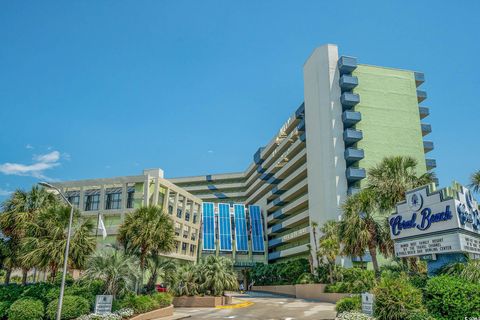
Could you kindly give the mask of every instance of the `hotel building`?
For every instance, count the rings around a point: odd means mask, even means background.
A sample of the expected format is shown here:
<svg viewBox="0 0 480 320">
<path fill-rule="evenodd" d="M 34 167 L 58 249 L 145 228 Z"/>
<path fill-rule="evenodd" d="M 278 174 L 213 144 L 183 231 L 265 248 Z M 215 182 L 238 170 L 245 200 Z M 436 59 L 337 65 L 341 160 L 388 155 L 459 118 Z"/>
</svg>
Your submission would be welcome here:
<svg viewBox="0 0 480 320">
<path fill-rule="evenodd" d="M 368 179 L 367 170 L 387 156 L 400 155 L 414 157 L 418 163 L 417 168 L 419 175 L 436 167 L 435 160 L 425 157 L 433 148 L 433 143 L 423 138 L 431 132 L 431 126 L 423 121 L 429 114 L 429 108 L 419 104 L 426 99 L 426 92 L 418 88 L 424 81 L 424 75 L 418 72 L 357 63 L 357 58 L 339 55 L 337 45 L 325 45 L 314 50 L 304 65 L 304 100 L 295 110 L 272 140 L 255 152 L 250 166 L 243 172 L 219 174 L 169 179 L 173 183 L 199 198 L 206 204 L 215 208 L 218 226 L 220 213 L 230 204 L 231 222 L 235 219 L 236 206 L 259 206 L 264 224 L 265 253 L 246 252 L 238 255 L 235 246 L 220 248 L 221 236 L 217 228 L 216 250 L 205 250 L 205 244 L 200 244 L 200 254 L 220 254 L 234 257 L 238 266 L 266 259 L 270 263 L 298 257 L 309 257 L 309 244 L 314 248 L 311 222 L 321 225 L 328 220 L 339 220 L 341 213 L 340 207 L 347 197 L 366 185 Z M 230 239 L 237 239 L 235 227 L 231 227 Z M 253 238 L 252 233 L 247 232 L 249 240 Z"/>
<path fill-rule="evenodd" d="M 337 45 L 325 45 L 314 50 L 304 65 L 304 98 L 272 139 L 253 154 L 252 163 L 242 172 L 164 179 L 162 170 L 147 170 L 140 176 L 67 182 L 57 184 L 81 210 L 82 214 L 96 217 L 99 210 L 105 218 L 109 236 L 107 242 L 114 242 L 117 228 L 126 213 L 143 205 L 156 204 L 165 208 L 174 220 L 178 246 L 172 257 L 194 261 L 198 255 L 213 254 L 234 258 L 236 267 L 249 266 L 257 262 L 272 263 L 309 255 L 309 245 L 314 248 L 312 222 L 320 226 L 328 220 L 339 220 L 341 216 L 341 205 L 347 197 L 366 185 L 368 178 L 367 171 L 387 156 L 400 155 L 414 157 L 418 163 L 417 168 L 419 175 L 436 167 L 435 160 L 425 157 L 433 148 L 433 143 L 423 138 L 431 132 L 431 126 L 423 121 L 429 114 L 429 107 L 419 105 L 426 97 L 426 92 L 418 88 L 424 81 L 424 75 L 419 72 L 362 64 L 355 57 L 339 56 Z"/>
</svg>

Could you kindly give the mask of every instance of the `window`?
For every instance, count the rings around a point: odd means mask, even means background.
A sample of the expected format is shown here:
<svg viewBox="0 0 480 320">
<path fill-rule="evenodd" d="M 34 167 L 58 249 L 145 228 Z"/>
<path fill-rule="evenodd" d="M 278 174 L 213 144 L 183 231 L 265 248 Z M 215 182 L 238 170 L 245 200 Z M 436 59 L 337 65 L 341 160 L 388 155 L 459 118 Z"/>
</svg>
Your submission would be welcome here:
<svg viewBox="0 0 480 320">
<path fill-rule="evenodd" d="M 79 203 L 80 197 L 79 195 L 74 195 L 76 196 L 68 196 L 68 198 L 67 198 L 70 203 L 74 206 L 78 208 L 79 207 Z"/>
<path fill-rule="evenodd" d="M 182 243 L 182 251 L 186 251 L 187 247 L 187 243 L 183 242 Z"/>
<path fill-rule="evenodd" d="M 196 224 L 197 220 L 197 214 L 198 213 L 194 212 L 193 219 L 193 223 Z"/>
<path fill-rule="evenodd" d="M 127 208 L 133 208 L 134 206 L 134 196 L 135 192 L 133 191 L 128 191 L 127 196 L 127 205 L 126 203 Z"/>
<path fill-rule="evenodd" d="M 182 217 L 182 209 L 177 209 L 177 217 L 180 218 Z"/>
<path fill-rule="evenodd" d="M 190 245 L 190 252 L 193 254 L 195 251 L 195 245 L 191 244 Z"/>
<path fill-rule="evenodd" d="M 112 209 L 120 209 L 121 207 L 121 193 L 108 193 L 110 194 L 106 194 L 106 202 L 105 209 L 109 210 Z"/>
<path fill-rule="evenodd" d="M 91 194 L 85 196 L 85 211 L 95 211 L 99 209 L 99 205 L 100 195 L 98 194 Z"/>
<path fill-rule="evenodd" d="M 194 241 L 196 240 L 196 233 L 197 233 L 196 229 L 193 229 L 191 235 L 191 240 Z"/>
<path fill-rule="evenodd" d="M 168 205 L 168 212 L 171 216 L 173 213 L 173 205 Z"/>
<path fill-rule="evenodd" d="M 190 221 L 190 212 L 187 210 L 186 209 L 185 215 L 185 219 L 186 221 Z"/>
</svg>

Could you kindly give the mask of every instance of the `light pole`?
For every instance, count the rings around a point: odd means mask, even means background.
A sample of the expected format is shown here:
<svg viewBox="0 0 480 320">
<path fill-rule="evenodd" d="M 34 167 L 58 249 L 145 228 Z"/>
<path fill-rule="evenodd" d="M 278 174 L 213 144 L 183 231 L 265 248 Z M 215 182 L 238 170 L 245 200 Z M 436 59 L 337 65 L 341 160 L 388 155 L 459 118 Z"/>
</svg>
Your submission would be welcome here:
<svg viewBox="0 0 480 320">
<path fill-rule="evenodd" d="M 68 200 L 66 196 L 56 187 L 46 182 L 41 182 L 38 184 L 48 189 L 52 189 L 58 192 L 63 199 L 71 208 L 70 212 L 68 229 L 67 240 L 65 249 L 64 260 L 61 285 L 58 303 L 56 316 L 56 320 L 61 320 L 61 315 L 65 285 L 68 259 L 70 242 L 72 226 L 73 219 L 74 207 Z"/>
</svg>

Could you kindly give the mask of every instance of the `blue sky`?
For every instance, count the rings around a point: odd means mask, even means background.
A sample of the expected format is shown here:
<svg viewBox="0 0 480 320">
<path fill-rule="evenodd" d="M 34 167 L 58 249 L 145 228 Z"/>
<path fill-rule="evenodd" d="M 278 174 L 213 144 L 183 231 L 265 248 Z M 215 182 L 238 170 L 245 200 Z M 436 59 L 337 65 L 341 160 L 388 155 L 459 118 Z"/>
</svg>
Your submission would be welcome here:
<svg viewBox="0 0 480 320">
<path fill-rule="evenodd" d="M 167 177 L 241 171 L 249 165 L 257 148 L 270 140 L 287 118 L 303 100 L 302 65 L 314 48 L 325 43 L 339 44 L 340 54 L 356 56 L 363 63 L 423 71 L 426 76 L 427 104 L 431 109 L 432 138 L 436 147 L 430 156 L 437 159 L 437 173 L 443 186 L 455 179 L 465 183 L 472 172 L 480 168 L 478 144 L 478 133 L 480 113 L 477 97 L 480 83 L 478 59 L 480 44 L 478 40 L 480 1 L 452 1 L 440 4 L 430 1 L 187 1 L 1 1 L 0 6 L 0 201 L 14 188 L 28 188 L 40 179 L 64 180 L 139 174 L 143 168 L 162 167 Z"/>
</svg>

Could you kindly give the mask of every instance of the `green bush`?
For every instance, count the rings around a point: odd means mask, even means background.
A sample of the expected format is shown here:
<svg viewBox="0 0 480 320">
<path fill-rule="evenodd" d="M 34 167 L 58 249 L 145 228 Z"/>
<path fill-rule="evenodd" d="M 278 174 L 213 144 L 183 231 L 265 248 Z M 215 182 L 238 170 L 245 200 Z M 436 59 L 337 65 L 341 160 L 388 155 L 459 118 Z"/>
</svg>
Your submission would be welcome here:
<svg viewBox="0 0 480 320">
<path fill-rule="evenodd" d="M 340 313 L 336 318 L 336 320 L 375 320 L 375 319 L 367 315 L 360 312 L 342 312 L 344 313 Z"/>
<path fill-rule="evenodd" d="M 120 308 L 130 308 L 134 310 L 136 314 L 143 313 L 153 310 L 159 307 L 159 303 L 154 297 L 147 295 L 142 295 L 134 296 L 136 295 L 131 295 L 124 298 L 120 303 Z"/>
<path fill-rule="evenodd" d="M 410 283 L 415 287 L 419 289 L 424 289 L 427 283 L 428 279 L 429 279 L 427 275 L 423 274 L 418 274 L 414 275 L 411 275 L 409 278 Z"/>
<path fill-rule="evenodd" d="M 374 287 L 375 283 L 375 276 L 374 271 L 358 268 L 338 268 L 337 275 L 336 274 L 337 280 L 334 284 L 329 284 L 325 289 L 326 292 L 349 293 L 361 293 L 369 291 Z"/>
<path fill-rule="evenodd" d="M 304 273 L 298 277 L 296 281 L 296 284 L 310 284 L 315 283 L 315 278 L 313 274 L 309 273 Z"/>
<path fill-rule="evenodd" d="M 274 264 L 256 264 L 250 273 L 251 280 L 255 282 L 256 285 L 272 285 L 295 284 L 297 280 L 302 274 L 310 272 L 310 267 L 307 259 L 302 258 Z"/>
<path fill-rule="evenodd" d="M 51 289 L 54 288 L 54 285 L 50 283 L 41 282 L 35 284 L 29 285 L 27 286 L 21 295 L 22 298 L 30 298 L 34 299 L 41 300 L 44 305 L 45 306 L 49 305 L 47 304 L 53 299 L 49 299 L 48 294 Z"/>
<path fill-rule="evenodd" d="M 17 284 L 8 284 L 10 285 L 0 286 L 0 301 L 3 302 L 13 302 L 19 299 L 21 295 L 25 289 L 25 287 Z"/>
<path fill-rule="evenodd" d="M 171 294 L 167 293 L 155 293 L 151 296 L 157 301 L 159 307 L 163 308 L 168 306 L 172 304 L 173 300 L 173 296 Z"/>
<path fill-rule="evenodd" d="M 42 320 L 44 316 L 44 306 L 42 301 L 34 299 L 19 299 L 13 303 L 10 307 L 8 311 L 8 320 Z"/>
<path fill-rule="evenodd" d="M 74 319 L 82 315 L 88 314 L 90 310 L 90 303 L 86 299 L 82 297 L 65 295 L 63 301 L 63 305 L 62 310 L 61 319 Z M 58 298 L 49 303 L 46 313 L 48 319 L 55 319 L 58 303 Z"/>
<path fill-rule="evenodd" d="M 382 278 L 380 282 L 374 290 L 375 297 L 374 308 L 374 312 L 377 320 L 406 320 L 412 313 L 419 312 L 424 312 L 424 308 L 422 304 L 422 295 L 421 291 L 413 286 L 405 275 L 396 275 L 394 276 L 386 276 Z"/>
<path fill-rule="evenodd" d="M 362 296 L 358 295 L 356 296 L 348 297 L 340 299 L 336 304 L 336 310 L 338 313 L 354 311 L 361 311 L 361 297 Z"/>
<path fill-rule="evenodd" d="M 440 319 L 453 319 L 451 320 L 480 317 L 480 284 L 473 283 L 459 278 L 446 275 L 430 278 L 425 288 L 424 297 L 427 308 L 432 315 Z"/>
<path fill-rule="evenodd" d="M 0 319 L 5 318 L 7 314 L 11 303 L 6 301 L 2 301 L 1 303 L 0 301 Z"/>
</svg>

